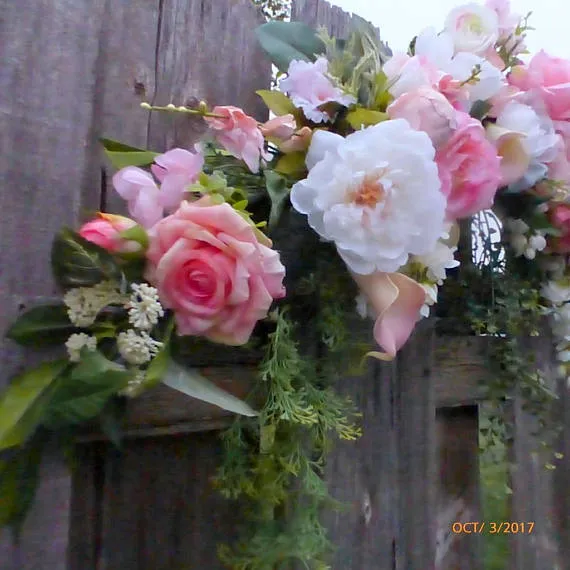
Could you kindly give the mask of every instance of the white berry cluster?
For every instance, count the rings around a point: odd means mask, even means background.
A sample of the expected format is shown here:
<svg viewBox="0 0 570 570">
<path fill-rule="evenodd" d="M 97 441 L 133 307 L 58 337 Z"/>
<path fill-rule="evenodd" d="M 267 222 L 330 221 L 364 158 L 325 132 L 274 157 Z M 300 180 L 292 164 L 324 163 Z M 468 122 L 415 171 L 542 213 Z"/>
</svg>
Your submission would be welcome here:
<svg viewBox="0 0 570 570">
<path fill-rule="evenodd" d="M 118 290 L 115 283 L 105 281 L 90 287 L 80 287 L 71 289 L 65 293 L 63 300 L 68 309 L 68 317 L 73 324 L 79 327 L 87 327 L 93 324 L 99 312 L 108 305 L 115 304 L 124 304 L 126 299 Z"/>
<path fill-rule="evenodd" d="M 509 231 L 510 238 L 510 242 L 516 257 L 523 256 L 529 260 L 535 259 L 537 252 L 544 250 L 547 244 L 545 237 L 541 232 L 532 232 L 529 226 L 522 219 L 510 219 L 506 221 L 505 225 Z"/>
<path fill-rule="evenodd" d="M 66 343 L 66 347 L 68 352 L 69 358 L 71 362 L 79 362 L 81 350 L 85 347 L 89 350 L 95 351 L 97 346 L 97 342 L 96 338 L 85 333 L 75 333 L 70 336 Z"/>
<path fill-rule="evenodd" d="M 148 363 L 158 352 L 162 346 L 162 343 L 155 340 L 145 331 L 138 332 L 133 329 L 128 330 L 120 333 L 117 338 L 117 347 L 120 354 L 127 363 L 138 366 Z"/>
<path fill-rule="evenodd" d="M 132 292 L 127 306 L 129 317 L 129 321 L 132 326 L 142 331 L 151 330 L 158 322 L 160 317 L 164 316 L 164 310 L 160 303 L 157 289 L 145 283 L 135 283 L 131 285 Z"/>
</svg>

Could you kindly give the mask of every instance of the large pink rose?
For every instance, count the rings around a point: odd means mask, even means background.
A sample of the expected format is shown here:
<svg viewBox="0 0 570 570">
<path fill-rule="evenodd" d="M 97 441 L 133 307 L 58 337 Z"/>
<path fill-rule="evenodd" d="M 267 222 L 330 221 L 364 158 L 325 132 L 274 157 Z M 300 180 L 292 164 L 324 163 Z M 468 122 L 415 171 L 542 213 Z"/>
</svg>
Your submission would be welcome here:
<svg viewBox="0 0 570 570">
<path fill-rule="evenodd" d="M 178 334 L 203 336 L 213 341 L 229 345 L 241 345 L 247 342 L 257 321 L 266 317 L 273 300 L 285 296 L 283 281 L 285 270 L 276 251 L 259 241 L 254 228 L 228 204 L 213 204 L 207 196 L 195 202 L 183 202 L 176 212 L 160 221 L 149 232 L 150 246 L 147 252 L 148 265 L 146 279 L 158 289 L 162 304 L 175 312 Z"/>
<path fill-rule="evenodd" d="M 437 150 L 436 156 L 442 187 L 442 192 L 447 198 L 447 216 L 450 220 L 467 217 L 483 209 L 491 208 L 495 195 L 501 181 L 500 159 L 493 144 L 487 140 L 485 130 L 480 122 L 464 113 L 457 112 L 458 127 L 448 141 Z"/>
<path fill-rule="evenodd" d="M 132 250 L 131 243 L 120 236 L 122 232 L 136 225 L 134 221 L 125 217 L 111 214 L 99 213 L 97 218 L 86 223 L 79 230 L 79 235 L 85 239 L 111 252 L 122 252 Z"/>
<path fill-rule="evenodd" d="M 570 253 L 570 205 L 564 204 L 557 204 L 549 210 L 548 215 L 551 222 L 557 229 L 561 231 L 561 236 L 553 238 L 549 238 L 549 246 L 556 252 L 562 254 Z"/>
<path fill-rule="evenodd" d="M 236 158 L 243 160 L 252 172 L 258 172 L 261 158 L 265 158 L 263 134 L 258 127 L 257 121 L 252 117 L 244 113 L 242 109 L 232 106 L 216 106 L 211 112 L 219 117 L 205 117 L 206 122 L 215 133 L 216 138 L 221 145 Z"/>
<path fill-rule="evenodd" d="M 427 86 L 422 86 L 401 95 L 387 107 L 387 113 L 391 119 L 402 118 L 407 120 L 414 129 L 426 132 L 436 148 L 447 141 L 456 127 L 456 112 L 452 105 L 442 94 Z"/>
<path fill-rule="evenodd" d="M 561 121 L 570 120 L 570 60 L 554 57 L 541 50 L 535 55 L 527 66 L 516 66 L 509 75 L 509 82 L 524 91 L 531 91 L 539 96 L 546 108 L 550 117 L 555 121 Z"/>
</svg>

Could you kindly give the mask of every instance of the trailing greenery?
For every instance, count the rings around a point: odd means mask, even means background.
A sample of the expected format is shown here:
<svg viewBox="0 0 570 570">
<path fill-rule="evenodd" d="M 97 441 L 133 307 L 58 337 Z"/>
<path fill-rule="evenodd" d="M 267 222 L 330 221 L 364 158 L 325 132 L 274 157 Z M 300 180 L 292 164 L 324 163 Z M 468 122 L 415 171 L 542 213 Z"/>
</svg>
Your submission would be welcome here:
<svg viewBox="0 0 570 570">
<path fill-rule="evenodd" d="M 269 335 L 265 357 L 260 367 L 258 382 L 253 398 L 261 396 L 265 401 L 257 419 L 238 418 L 224 436 L 225 458 L 215 481 L 220 491 L 228 499 L 240 499 L 246 506 L 247 521 L 237 544 L 220 546 L 221 560 L 234 570 L 273 570 L 287 567 L 294 562 L 300 562 L 306 569 L 325 570 L 327 554 L 332 548 L 319 517 L 322 509 L 342 507 L 328 493 L 323 477 L 326 455 L 331 443 L 331 435 L 347 440 L 355 440 L 361 433 L 354 421 L 357 416 L 351 402 L 333 390 L 330 383 L 341 371 L 339 360 L 349 344 L 346 328 L 347 289 L 332 276 L 329 280 L 332 284 L 316 291 L 316 301 L 327 302 L 317 319 L 317 326 L 322 342 L 320 355 L 302 353 L 296 335 L 301 329 L 292 322 L 289 309 L 283 308 L 274 314 L 275 328 Z"/>
</svg>

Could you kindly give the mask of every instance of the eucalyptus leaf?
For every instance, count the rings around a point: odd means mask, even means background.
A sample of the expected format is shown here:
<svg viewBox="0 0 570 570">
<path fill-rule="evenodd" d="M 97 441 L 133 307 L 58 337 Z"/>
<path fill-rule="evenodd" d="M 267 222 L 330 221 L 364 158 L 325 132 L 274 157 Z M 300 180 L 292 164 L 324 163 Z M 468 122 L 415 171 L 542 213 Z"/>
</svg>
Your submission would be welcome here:
<svg viewBox="0 0 570 570">
<path fill-rule="evenodd" d="M 201 375 L 197 370 L 185 368 L 171 360 L 165 372 L 162 382 L 171 388 L 179 391 L 193 398 L 207 402 L 234 413 L 250 417 L 258 415 L 247 403 L 232 395 Z"/>
<path fill-rule="evenodd" d="M 154 159 L 159 153 L 154 152 L 127 145 L 111 139 L 101 138 L 100 141 L 102 144 L 106 155 L 115 168 L 120 169 L 129 166 L 147 166 L 153 163 Z"/>
<path fill-rule="evenodd" d="M 290 191 L 287 180 L 276 172 L 269 170 L 264 171 L 267 192 L 270 198 L 271 204 L 270 214 L 268 224 L 269 229 L 273 229 L 279 220 Z"/>
<path fill-rule="evenodd" d="M 326 53 L 326 46 L 312 28 L 300 22 L 291 22 L 271 21 L 258 27 L 256 33 L 259 43 L 269 57 L 272 62 L 280 71 L 287 72 L 289 65 L 293 60 L 314 61 L 318 55 Z"/>
<path fill-rule="evenodd" d="M 51 261 L 53 273 L 59 285 L 64 288 L 73 287 L 85 287 L 92 286 L 104 280 L 120 280 L 122 275 L 120 270 L 113 256 L 103 248 L 83 238 L 75 232 L 68 228 L 63 228 L 56 236 L 53 242 L 51 254 Z"/>
<path fill-rule="evenodd" d="M 65 341 L 72 334 L 78 331 L 78 328 L 73 325 L 70 321 L 67 313 L 67 309 L 63 303 L 44 305 L 33 308 L 20 315 L 16 321 L 11 325 L 5 336 L 24 346 L 35 346 L 59 344 Z"/>
<path fill-rule="evenodd" d="M 68 364 L 67 360 L 62 359 L 42 364 L 36 368 L 25 372 L 13 379 L 0 399 L 0 450 L 21 444 L 26 437 L 31 433 L 38 423 L 40 414 L 34 413 L 27 415 L 42 395 L 64 371 Z"/>
</svg>

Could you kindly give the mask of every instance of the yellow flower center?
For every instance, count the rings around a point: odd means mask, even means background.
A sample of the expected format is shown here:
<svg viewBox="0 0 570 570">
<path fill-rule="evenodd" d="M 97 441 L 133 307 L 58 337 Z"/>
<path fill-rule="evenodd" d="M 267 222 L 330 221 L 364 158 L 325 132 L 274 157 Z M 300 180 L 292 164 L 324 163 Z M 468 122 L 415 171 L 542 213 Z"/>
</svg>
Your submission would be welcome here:
<svg viewBox="0 0 570 570">
<path fill-rule="evenodd" d="M 364 178 L 361 184 L 351 193 L 350 197 L 353 202 L 360 206 L 374 207 L 379 202 L 383 201 L 386 195 L 386 192 L 384 187 L 378 178 L 373 178 L 369 176 Z"/>
</svg>

